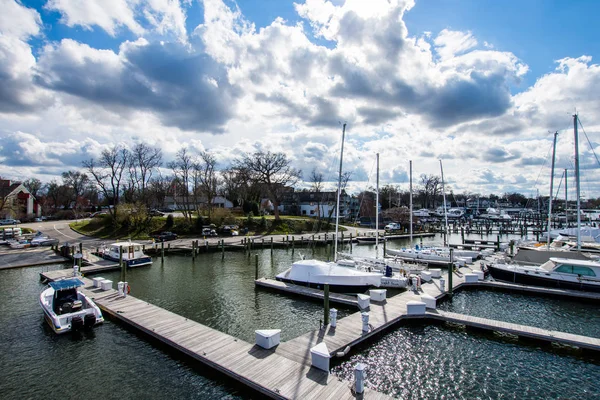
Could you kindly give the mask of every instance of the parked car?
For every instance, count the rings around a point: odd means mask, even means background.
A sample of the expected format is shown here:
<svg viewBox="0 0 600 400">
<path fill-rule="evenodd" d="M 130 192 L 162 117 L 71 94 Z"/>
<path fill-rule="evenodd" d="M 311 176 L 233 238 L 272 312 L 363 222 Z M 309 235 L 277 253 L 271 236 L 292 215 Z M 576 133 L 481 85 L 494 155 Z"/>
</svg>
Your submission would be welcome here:
<svg viewBox="0 0 600 400">
<path fill-rule="evenodd" d="M 22 222 L 20 220 L 12 219 L 2 219 L 4 220 L 0 220 L 0 225 L 14 225 Z"/>
<path fill-rule="evenodd" d="M 203 236 L 210 236 L 214 237 L 218 236 L 218 235 L 215 229 L 205 228 L 203 228 L 202 233 Z"/>
<path fill-rule="evenodd" d="M 164 216 L 164 214 L 160 211 L 156 209 L 152 209 L 147 213 L 151 216 Z"/>
<path fill-rule="evenodd" d="M 156 239 L 161 242 L 173 240 L 177 239 L 177 234 L 174 234 L 176 233 L 165 231 L 167 232 L 163 232 L 156 236 Z"/>
<path fill-rule="evenodd" d="M 397 223 L 390 223 L 386 225 L 384 229 L 387 231 L 399 230 L 403 227 L 399 224 Z"/>
<path fill-rule="evenodd" d="M 34 218 L 34 222 L 41 222 L 43 221 L 42 218 L 38 217 L 36 218 Z"/>
</svg>

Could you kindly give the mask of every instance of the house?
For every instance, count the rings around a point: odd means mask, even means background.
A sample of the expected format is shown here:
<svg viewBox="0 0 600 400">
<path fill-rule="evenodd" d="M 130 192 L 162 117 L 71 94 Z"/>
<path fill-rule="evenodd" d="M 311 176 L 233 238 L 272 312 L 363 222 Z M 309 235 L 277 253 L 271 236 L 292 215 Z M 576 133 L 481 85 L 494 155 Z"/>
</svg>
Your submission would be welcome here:
<svg viewBox="0 0 600 400">
<path fill-rule="evenodd" d="M 33 196 L 21 182 L 12 182 L 9 180 L 0 180 L 0 216 L 2 219 L 11 218 L 22 218 L 24 219 L 37 217 L 41 216 L 41 207 Z"/>
<path fill-rule="evenodd" d="M 163 208 L 167 209 L 174 210 L 182 209 L 185 202 L 184 196 L 165 196 L 163 204 Z M 213 208 L 225 208 L 229 209 L 233 207 L 233 203 L 227 199 L 223 196 L 218 195 L 212 199 Z M 190 204 L 189 205 L 189 209 L 193 210 L 205 208 L 207 206 L 208 202 L 207 198 L 203 196 L 197 199 L 198 203 L 195 207 L 194 204 L 194 200 L 193 196 L 189 196 L 187 200 Z"/>
</svg>

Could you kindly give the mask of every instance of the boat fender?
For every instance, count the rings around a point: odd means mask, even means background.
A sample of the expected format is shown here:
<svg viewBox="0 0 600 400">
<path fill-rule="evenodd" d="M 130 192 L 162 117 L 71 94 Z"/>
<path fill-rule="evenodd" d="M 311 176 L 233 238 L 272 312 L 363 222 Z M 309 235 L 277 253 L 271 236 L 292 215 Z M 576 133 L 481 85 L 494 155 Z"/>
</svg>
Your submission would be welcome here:
<svg viewBox="0 0 600 400">
<path fill-rule="evenodd" d="M 131 288 L 129 284 L 127 286 L 127 294 L 130 294 L 131 290 Z"/>
<path fill-rule="evenodd" d="M 351 348 L 350 346 L 346 346 L 343 351 L 340 351 L 336 353 L 336 357 L 338 357 L 338 358 L 346 356 L 349 352 Z"/>
</svg>

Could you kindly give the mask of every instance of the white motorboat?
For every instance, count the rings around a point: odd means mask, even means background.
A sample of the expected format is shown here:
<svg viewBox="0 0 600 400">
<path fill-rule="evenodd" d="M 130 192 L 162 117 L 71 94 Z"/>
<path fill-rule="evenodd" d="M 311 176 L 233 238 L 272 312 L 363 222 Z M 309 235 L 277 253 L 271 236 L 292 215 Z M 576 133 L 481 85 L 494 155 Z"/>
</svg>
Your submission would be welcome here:
<svg viewBox="0 0 600 400">
<path fill-rule="evenodd" d="M 386 249 L 386 255 L 404 260 L 426 262 L 433 262 L 437 264 L 450 263 L 450 252 L 434 248 L 419 248 L 418 245 L 414 248 L 390 249 Z M 463 257 L 455 255 L 453 259 L 455 265 L 462 266 L 473 261 L 471 256 Z"/>
<path fill-rule="evenodd" d="M 143 252 L 142 245 L 138 243 L 127 241 L 129 242 L 119 242 L 111 244 L 100 249 L 100 257 L 114 261 L 119 261 L 121 253 L 123 262 L 129 267 L 148 265 L 152 264 L 152 258 L 144 253 Z"/>
<path fill-rule="evenodd" d="M 464 212 L 462 209 L 458 208 L 452 208 L 447 211 L 447 217 L 450 218 L 454 219 L 461 218 L 464 216 Z"/>
<path fill-rule="evenodd" d="M 316 288 L 323 289 L 327 283 L 332 291 L 344 293 L 352 293 L 363 292 L 369 288 L 381 286 L 381 280 L 383 275 L 380 273 L 363 271 L 359 269 L 341 266 L 333 262 L 326 262 L 318 260 L 302 260 L 292 264 L 291 268 L 277 275 L 276 279 L 280 281 Z"/>
<path fill-rule="evenodd" d="M 413 211 L 413 216 L 416 217 L 430 217 L 430 214 L 428 209 L 418 209 L 420 210 Z"/>
<path fill-rule="evenodd" d="M 540 266 L 530 266 L 517 264 L 503 263 L 494 263 L 487 266 L 490 273 L 493 278 L 504 281 L 539 286 L 588 291 L 600 292 L 600 262 L 565 258 L 557 258 L 553 257 L 545 263 Z"/>
<path fill-rule="evenodd" d="M 84 328 L 90 328 L 97 324 L 103 323 L 104 319 L 98 306 L 87 296 L 77 289 L 85 284 L 84 282 L 77 278 L 67 278 L 48 283 L 50 284 L 40 295 L 39 301 L 45 315 L 45 319 L 56 334 L 80 330 Z"/>
</svg>

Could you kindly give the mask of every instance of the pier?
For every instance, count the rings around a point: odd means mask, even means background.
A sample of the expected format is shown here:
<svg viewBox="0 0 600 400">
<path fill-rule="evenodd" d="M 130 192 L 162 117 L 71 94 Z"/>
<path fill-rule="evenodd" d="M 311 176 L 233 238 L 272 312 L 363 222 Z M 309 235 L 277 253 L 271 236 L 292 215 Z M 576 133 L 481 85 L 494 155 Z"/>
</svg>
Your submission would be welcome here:
<svg viewBox="0 0 600 400">
<path fill-rule="evenodd" d="M 600 339 L 547 330 L 528 326 L 481 318 L 429 309 L 424 315 L 408 315 L 407 306 L 408 301 L 420 301 L 422 295 L 427 294 L 439 301 L 449 293 L 440 290 L 439 280 L 435 279 L 430 282 L 422 284 L 420 292 L 406 291 L 379 303 L 371 301 L 368 311 L 369 317 L 369 331 L 362 332 L 362 312 L 357 312 L 337 321 L 336 327 L 327 326 L 278 345 L 277 352 L 302 363 L 311 364 L 310 348 L 324 341 L 332 357 L 344 357 L 352 347 L 393 326 L 402 320 L 411 319 L 434 319 L 489 330 L 509 333 L 522 337 L 569 345 L 596 351 L 600 351 Z M 548 288 L 483 281 L 465 283 L 465 274 L 471 273 L 471 269 L 464 267 L 453 273 L 453 290 L 470 287 L 497 288 L 539 294 L 556 295 L 596 301 L 600 301 L 600 294 Z M 305 287 L 288 284 L 285 292 L 301 296 L 306 294 Z M 448 274 L 443 272 L 442 276 L 448 284 Z M 270 288 L 276 289 L 276 284 Z"/>
<path fill-rule="evenodd" d="M 90 280 L 84 278 L 86 285 L 84 290 L 107 315 L 126 324 L 249 387 L 265 396 L 276 399 L 355 399 L 356 395 L 351 390 L 352 384 L 304 363 L 297 362 L 277 349 L 266 350 L 237 338 L 205 326 L 131 296 L 123 297 L 114 290 L 103 291 L 93 287 Z M 368 399 L 389 399 L 390 397 L 366 388 L 362 397 Z"/>
</svg>

